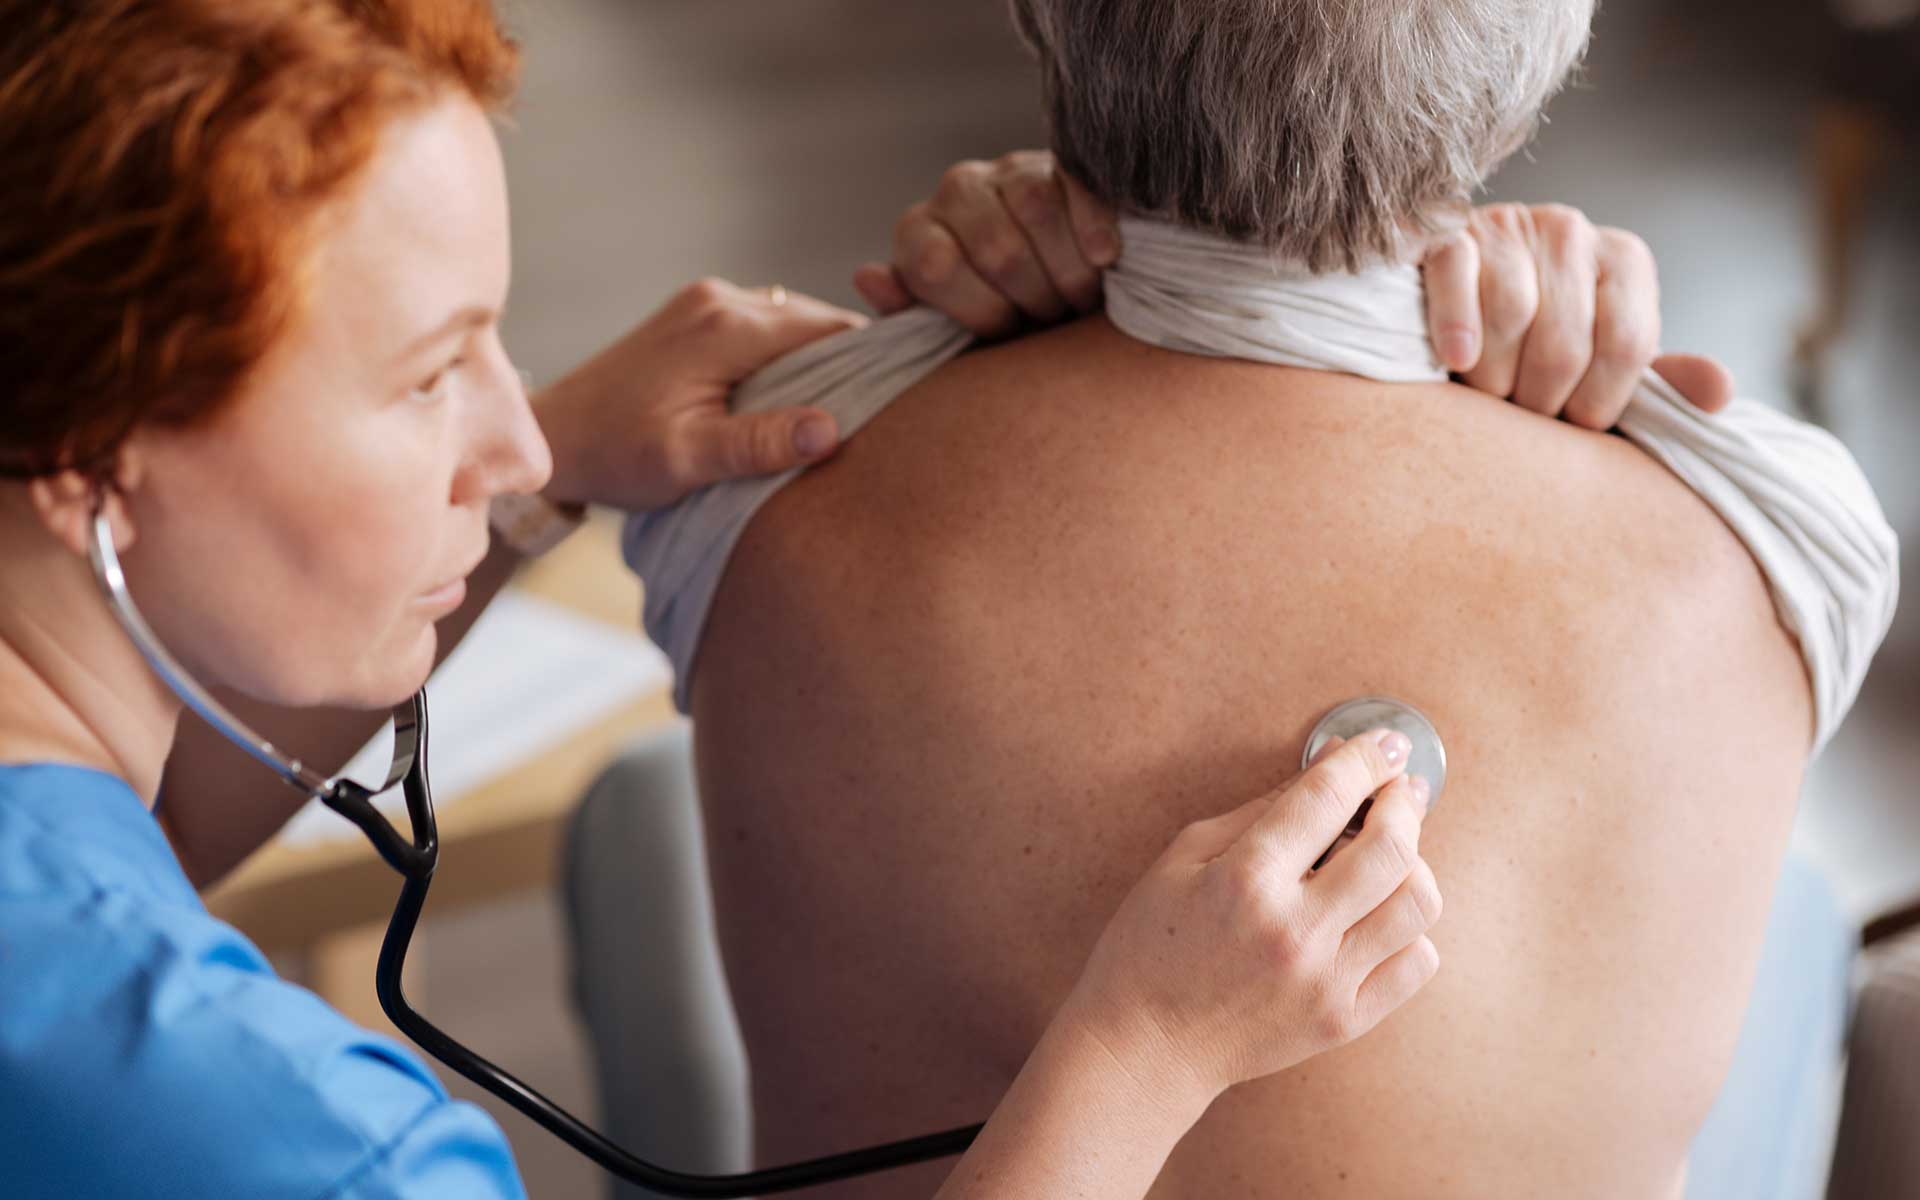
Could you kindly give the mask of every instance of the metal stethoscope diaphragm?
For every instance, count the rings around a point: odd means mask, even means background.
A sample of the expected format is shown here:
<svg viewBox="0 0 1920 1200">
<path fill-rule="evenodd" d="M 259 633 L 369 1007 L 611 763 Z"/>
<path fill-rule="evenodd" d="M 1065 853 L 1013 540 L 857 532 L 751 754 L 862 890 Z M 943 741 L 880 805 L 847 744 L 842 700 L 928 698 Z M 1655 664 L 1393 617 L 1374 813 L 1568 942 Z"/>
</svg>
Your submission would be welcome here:
<svg viewBox="0 0 1920 1200">
<path fill-rule="evenodd" d="M 1403 701 L 1383 696 L 1365 696 L 1342 703 L 1325 714 L 1310 732 L 1302 754 L 1302 768 L 1308 766 L 1332 738 L 1349 739 L 1373 729 L 1391 729 L 1406 735 L 1412 744 L 1405 774 L 1425 778 L 1430 788 L 1430 805 L 1438 801 L 1446 783 L 1447 762 L 1445 747 L 1433 722 L 1422 711 Z M 1355 813 L 1342 835 L 1317 863 L 1316 867 L 1360 830 L 1373 801 L 1369 798 Z"/>
</svg>

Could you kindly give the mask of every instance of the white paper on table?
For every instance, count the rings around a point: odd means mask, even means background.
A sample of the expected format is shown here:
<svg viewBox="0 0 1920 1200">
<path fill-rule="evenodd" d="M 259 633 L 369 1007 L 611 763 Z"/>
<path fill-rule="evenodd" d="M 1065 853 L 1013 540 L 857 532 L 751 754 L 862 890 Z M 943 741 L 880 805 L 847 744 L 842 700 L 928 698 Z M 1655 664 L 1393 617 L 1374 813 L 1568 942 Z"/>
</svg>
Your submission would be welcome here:
<svg viewBox="0 0 1920 1200">
<path fill-rule="evenodd" d="M 621 706 L 671 687 L 671 668 L 664 655 L 636 630 L 626 631 L 526 594 L 508 591 L 498 596 L 428 682 L 430 776 L 436 812 L 444 811 L 477 786 L 533 758 Z M 314 800 L 299 811 L 278 836 L 295 846 L 363 836 L 356 827 Z M 393 750 L 391 721 L 340 773 L 369 786 L 383 781 Z M 397 785 L 378 805 L 390 818 L 404 814 L 403 790 Z"/>
</svg>

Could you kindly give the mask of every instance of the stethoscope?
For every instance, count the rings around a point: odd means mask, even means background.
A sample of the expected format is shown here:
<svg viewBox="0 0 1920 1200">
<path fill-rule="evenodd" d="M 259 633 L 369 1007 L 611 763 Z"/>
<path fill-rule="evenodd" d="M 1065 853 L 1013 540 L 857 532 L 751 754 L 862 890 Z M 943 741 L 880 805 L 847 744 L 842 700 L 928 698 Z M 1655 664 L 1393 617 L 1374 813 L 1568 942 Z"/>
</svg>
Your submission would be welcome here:
<svg viewBox="0 0 1920 1200">
<path fill-rule="evenodd" d="M 114 545 L 110 522 L 96 506 L 89 560 L 114 614 L 156 675 L 198 716 L 300 793 L 317 799 L 358 826 L 384 860 L 403 877 L 403 885 L 381 947 L 376 968 L 376 991 L 381 1007 L 395 1026 L 442 1063 L 483 1087 L 616 1176 L 655 1191 L 682 1197 L 748 1197 L 824 1184 L 964 1153 L 983 1127 L 978 1124 L 782 1166 L 729 1175 L 690 1175 L 653 1164 L 618 1146 L 517 1077 L 463 1046 L 410 1007 L 402 991 L 403 964 L 437 865 L 439 846 L 428 778 L 428 713 L 424 688 L 393 709 L 394 751 L 384 783 L 371 790 L 349 779 L 325 777 L 258 735 L 203 689 L 157 639 L 132 600 Z M 1445 753 L 1431 721 L 1410 706 L 1382 697 L 1369 697 L 1345 703 L 1327 714 L 1311 733 L 1302 765 L 1332 736 L 1349 737 L 1382 725 L 1402 730 L 1414 741 L 1408 771 L 1428 776 L 1436 800 L 1444 783 Z M 402 835 L 371 803 L 398 783 L 403 789 L 412 837 Z M 1342 840 L 1358 831 L 1370 800 L 1356 814 Z"/>
<path fill-rule="evenodd" d="M 1310 733 L 1302 753 L 1302 769 L 1308 767 L 1331 739 L 1338 737 L 1345 740 L 1374 729 L 1398 730 L 1409 738 L 1411 749 L 1404 774 L 1425 778 L 1430 787 L 1429 807 L 1438 800 L 1446 782 L 1447 764 L 1445 747 L 1431 719 L 1407 702 L 1383 696 L 1366 696 L 1342 703 L 1323 716 Z M 1359 833 L 1374 800 L 1370 798 L 1361 804 L 1338 839 L 1314 864 L 1317 868 Z"/>
</svg>

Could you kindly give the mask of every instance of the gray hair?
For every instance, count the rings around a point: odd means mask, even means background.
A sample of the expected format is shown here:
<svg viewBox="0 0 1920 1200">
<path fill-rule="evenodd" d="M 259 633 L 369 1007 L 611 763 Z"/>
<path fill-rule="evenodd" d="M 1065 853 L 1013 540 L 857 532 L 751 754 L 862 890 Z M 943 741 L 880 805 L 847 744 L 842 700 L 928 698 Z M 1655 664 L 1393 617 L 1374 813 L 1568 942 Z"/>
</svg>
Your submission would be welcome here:
<svg viewBox="0 0 1920 1200">
<path fill-rule="evenodd" d="M 1406 257 L 1409 235 L 1428 235 L 1458 223 L 1484 177 L 1531 136 L 1543 108 L 1584 52 L 1595 0 L 1010 0 L 1019 29 L 1040 60 L 1054 146 L 1063 165 L 1097 195 L 1122 209 L 1265 245 L 1282 257 L 1324 272 Z"/>
</svg>

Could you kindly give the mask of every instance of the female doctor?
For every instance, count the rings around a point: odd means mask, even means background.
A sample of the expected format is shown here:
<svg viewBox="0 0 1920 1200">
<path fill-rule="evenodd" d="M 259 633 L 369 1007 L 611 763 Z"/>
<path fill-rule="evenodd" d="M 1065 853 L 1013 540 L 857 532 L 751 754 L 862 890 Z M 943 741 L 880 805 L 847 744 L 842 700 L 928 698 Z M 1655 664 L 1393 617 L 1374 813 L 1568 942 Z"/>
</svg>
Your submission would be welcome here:
<svg viewBox="0 0 1920 1200">
<path fill-rule="evenodd" d="M 769 359 L 860 319 L 803 297 L 702 283 L 531 404 L 498 339 L 509 265 L 504 178 L 489 117 L 509 96 L 515 57 L 485 0 L 0 0 L 0 611 L 0 1155 L 11 1196 L 492 1197 L 523 1195 L 505 1139 L 479 1109 L 453 1102 L 413 1052 L 349 1022 L 274 974 L 250 942 L 208 915 L 195 893 L 274 831 L 292 809 L 240 757 L 188 746 L 170 767 L 181 707 L 117 625 L 89 567 L 88 542 L 101 514 L 149 625 L 192 675 L 235 696 L 271 734 L 270 709 L 385 710 L 427 678 L 447 619 L 456 636 L 511 568 L 512 549 L 489 550 L 489 510 L 502 495 L 646 508 L 712 480 L 821 458 L 837 440 L 821 413 L 729 417 L 729 387 Z M 1426 797 L 1405 775 L 1405 739 L 1364 735 L 1333 750 L 1294 782 L 1184 830 L 1115 914 L 1074 991 L 941 1196 L 1144 1195 L 1169 1150 L 1218 1092 L 1362 1035 L 1432 977 L 1439 893 L 1416 848 Z M 1652 345 L 1653 281 L 1643 248 L 1554 211 L 1484 214 L 1429 267 L 1437 334 L 1467 336 L 1454 365 L 1542 410 L 1609 425 Z M 896 237 L 900 269 L 865 268 L 861 289 L 886 309 L 919 297 L 984 330 L 1055 318 L 1097 303 L 1097 268 L 1115 254 L 1109 215 L 1031 155 L 956 169 L 934 202 L 910 211 Z M 1380 792 L 1363 835 L 1322 871 L 1309 868 L 1363 798 Z M 1727 385 L 1717 367 L 1696 361 L 1673 367 L 1710 407 Z M 348 745 L 374 723 L 358 716 L 313 718 Z"/>
</svg>

